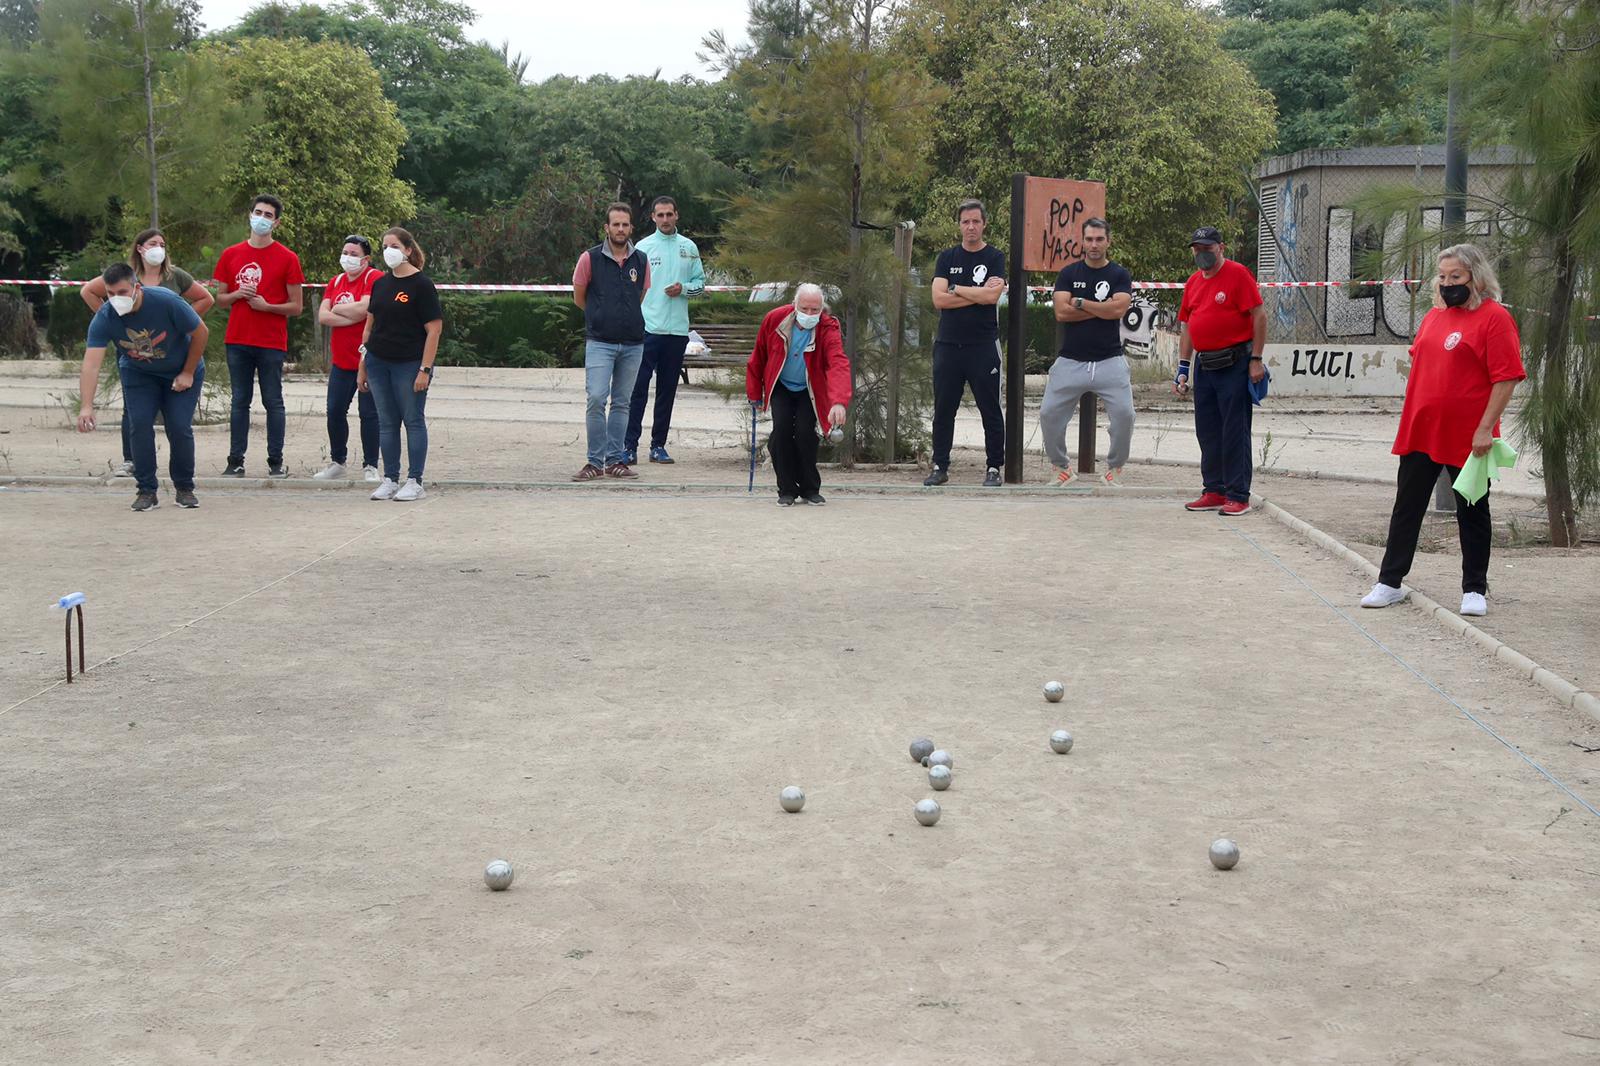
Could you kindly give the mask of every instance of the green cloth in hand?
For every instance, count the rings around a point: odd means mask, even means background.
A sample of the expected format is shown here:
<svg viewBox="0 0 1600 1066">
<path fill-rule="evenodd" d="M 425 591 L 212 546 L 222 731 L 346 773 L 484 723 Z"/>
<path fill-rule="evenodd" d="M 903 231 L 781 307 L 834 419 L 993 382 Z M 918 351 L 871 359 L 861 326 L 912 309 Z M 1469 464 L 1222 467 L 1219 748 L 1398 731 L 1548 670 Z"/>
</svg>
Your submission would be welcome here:
<svg viewBox="0 0 1600 1066">
<path fill-rule="evenodd" d="M 1484 456 L 1470 455 L 1453 484 L 1453 489 L 1473 505 L 1487 494 L 1490 478 L 1499 479 L 1502 470 L 1514 467 L 1519 453 L 1501 438 L 1494 438 L 1489 452 Z"/>
</svg>

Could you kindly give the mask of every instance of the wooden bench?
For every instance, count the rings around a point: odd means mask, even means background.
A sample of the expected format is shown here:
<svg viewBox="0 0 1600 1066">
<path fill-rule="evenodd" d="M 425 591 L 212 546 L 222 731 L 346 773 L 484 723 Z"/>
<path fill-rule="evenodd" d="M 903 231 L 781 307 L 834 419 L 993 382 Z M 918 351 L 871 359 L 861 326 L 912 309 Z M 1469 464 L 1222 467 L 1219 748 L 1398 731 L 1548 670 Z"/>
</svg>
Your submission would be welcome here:
<svg viewBox="0 0 1600 1066">
<path fill-rule="evenodd" d="M 704 324 L 691 327 L 705 342 L 709 350 L 703 353 L 686 355 L 681 376 L 683 384 L 689 384 L 688 369 L 737 369 L 746 366 L 759 331 L 759 323 L 737 323 L 733 324 Z"/>
</svg>

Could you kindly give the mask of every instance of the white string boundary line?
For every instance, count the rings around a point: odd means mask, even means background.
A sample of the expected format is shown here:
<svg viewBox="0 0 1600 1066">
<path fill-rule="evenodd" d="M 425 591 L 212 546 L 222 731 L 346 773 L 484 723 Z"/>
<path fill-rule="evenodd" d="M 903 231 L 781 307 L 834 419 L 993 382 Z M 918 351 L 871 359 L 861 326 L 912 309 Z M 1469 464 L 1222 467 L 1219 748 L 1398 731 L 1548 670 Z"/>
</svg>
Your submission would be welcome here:
<svg viewBox="0 0 1600 1066">
<path fill-rule="evenodd" d="M 1513 753 L 1597 818 L 1600 819 L 1600 811 L 1520 749 L 1508 741 L 1491 727 L 1468 710 L 1429 677 L 1422 673 L 1325 597 L 1276 556 L 1235 526 L 1228 526 L 1229 530 L 1244 540 L 1323 603 L 1326 607 L 1419 680 L 1425 684 L 1489 736 Z"/>
<path fill-rule="evenodd" d="M 182 630 L 187 629 L 238 603 L 300 574 L 337 553 L 356 541 L 404 517 L 403 512 L 358 533 L 347 540 L 289 573 L 184 623 L 174 625 L 166 631 L 121 653 L 110 656 L 81 671 L 80 677 L 113 661 L 133 654 Z M 63 678 L 1 710 L 0 717 L 68 682 Z"/>
</svg>

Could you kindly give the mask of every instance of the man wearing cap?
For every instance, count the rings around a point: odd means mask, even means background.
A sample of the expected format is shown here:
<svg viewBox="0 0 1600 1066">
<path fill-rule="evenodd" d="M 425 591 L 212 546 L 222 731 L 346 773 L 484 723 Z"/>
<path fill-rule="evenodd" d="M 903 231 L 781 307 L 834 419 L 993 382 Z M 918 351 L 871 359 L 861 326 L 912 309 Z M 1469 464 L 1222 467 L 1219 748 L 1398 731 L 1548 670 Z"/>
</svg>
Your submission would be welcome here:
<svg viewBox="0 0 1600 1066">
<path fill-rule="evenodd" d="M 1186 280 L 1178 317 L 1181 324 L 1179 365 L 1173 387 L 1176 394 L 1187 392 L 1193 380 L 1196 432 L 1201 452 L 1202 496 L 1184 506 L 1191 511 L 1219 511 L 1227 517 L 1249 513 L 1252 470 L 1251 452 L 1252 386 L 1266 377 L 1262 355 L 1266 340 L 1267 316 L 1257 281 L 1247 267 L 1226 257 L 1224 244 L 1217 228 L 1206 226 L 1195 231 L 1189 244 L 1198 270 Z"/>
</svg>

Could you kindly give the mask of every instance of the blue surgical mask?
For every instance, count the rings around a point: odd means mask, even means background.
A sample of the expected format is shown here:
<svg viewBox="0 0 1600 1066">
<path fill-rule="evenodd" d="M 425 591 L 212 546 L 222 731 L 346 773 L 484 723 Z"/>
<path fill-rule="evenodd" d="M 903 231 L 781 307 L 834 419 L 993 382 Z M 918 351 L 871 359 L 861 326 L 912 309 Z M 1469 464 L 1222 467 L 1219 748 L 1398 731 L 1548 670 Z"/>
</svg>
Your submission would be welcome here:
<svg viewBox="0 0 1600 1066">
<path fill-rule="evenodd" d="M 271 232 L 274 220 L 258 215 L 251 215 L 249 219 L 249 224 L 253 233 L 257 235 L 265 235 Z"/>
<path fill-rule="evenodd" d="M 820 314 L 809 314 L 797 311 L 796 310 L 795 317 L 797 325 L 802 329 L 807 330 L 814 329 L 820 321 Z"/>
</svg>

